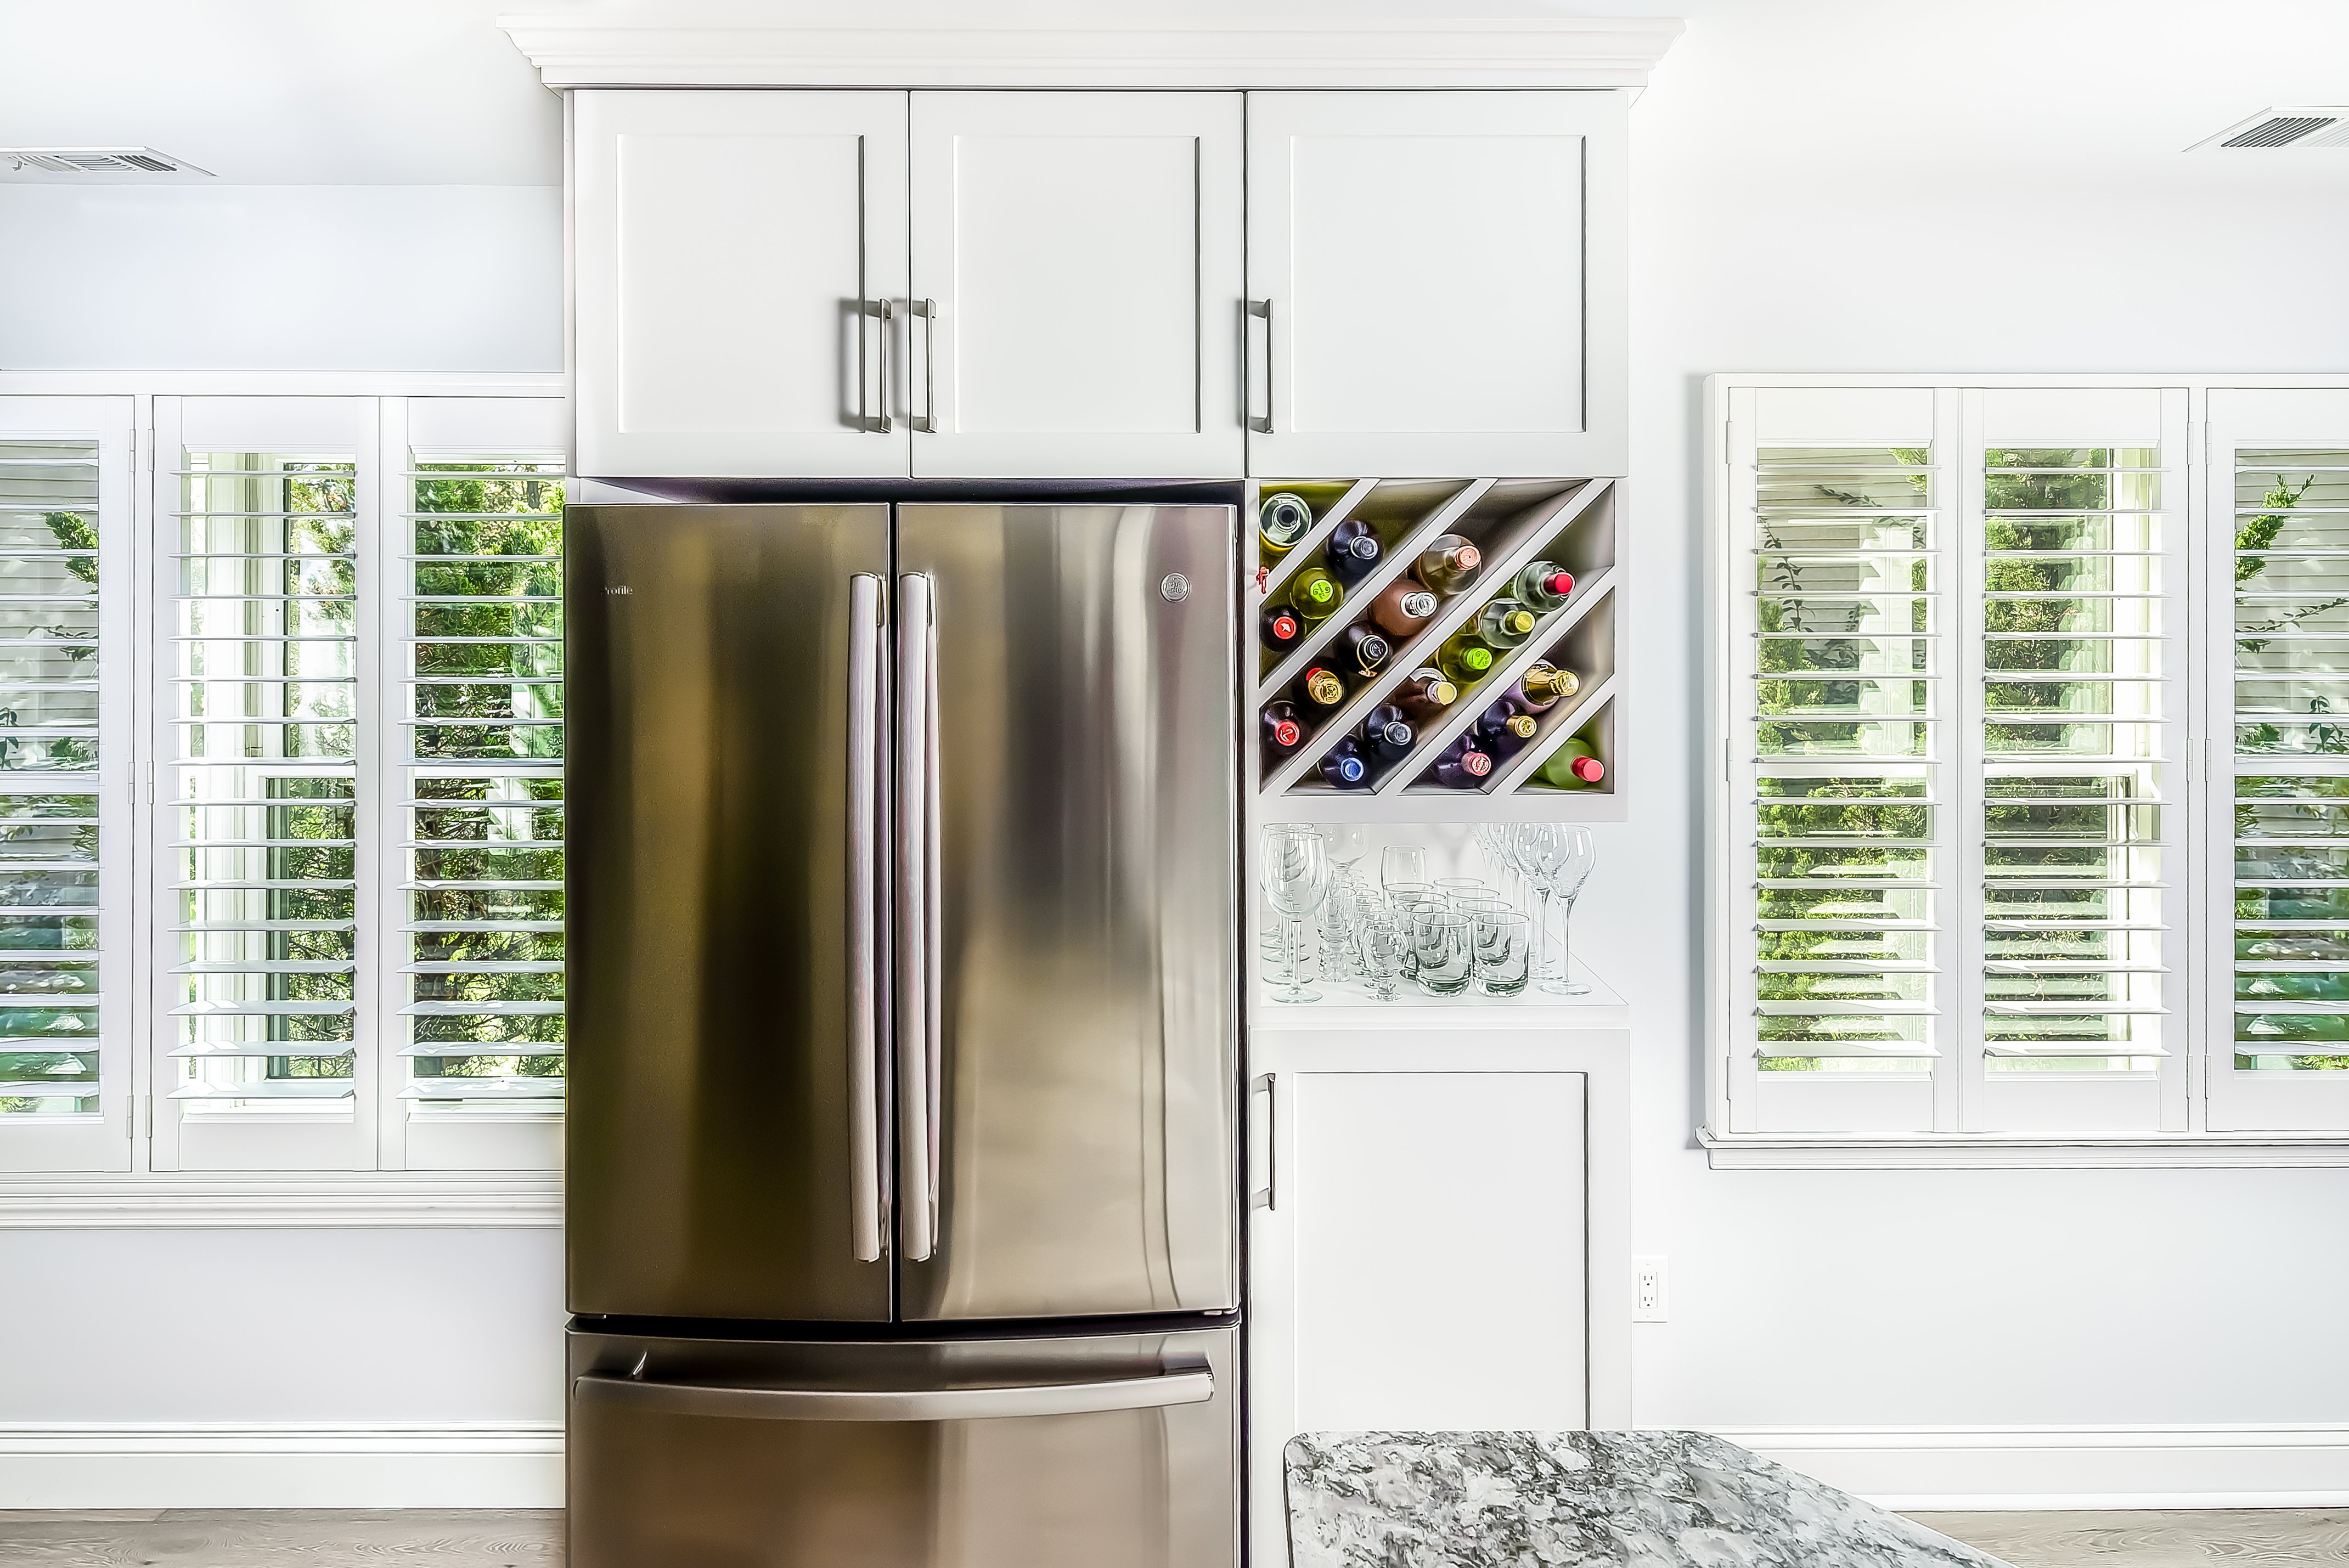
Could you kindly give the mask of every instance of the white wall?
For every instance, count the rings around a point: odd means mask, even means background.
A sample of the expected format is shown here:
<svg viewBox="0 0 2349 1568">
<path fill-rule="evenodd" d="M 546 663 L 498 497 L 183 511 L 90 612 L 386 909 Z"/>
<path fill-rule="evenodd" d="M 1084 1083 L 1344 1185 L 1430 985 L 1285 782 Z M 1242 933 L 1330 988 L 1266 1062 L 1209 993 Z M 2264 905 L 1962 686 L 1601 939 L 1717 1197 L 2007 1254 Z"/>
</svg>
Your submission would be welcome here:
<svg viewBox="0 0 2349 1568">
<path fill-rule="evenodd" d="M 1626 3 L 1580 8 L 1686 14 L 1692 25 L 1634 112 L 1635 683 L 1630 710 L 1642 766 L 1634 822 L 1603 833 L 1578 951 L 1641 997 L 1637 1248 L 1671 1256 L 1674 1320 L 1638 1331 L 1638 1414 L 1642 1425 L 1745 1428 L 2349 1425 L 2349 1358 L 2337 1354 L 2340 1304 L 2349 1300 L 2349 1171 L 1715 1173 L 1691 1142 L 1698 1092 L 1698 383 L 1712 370 L 2349 370 L 2349 153 L 2188 159 L 2176 150 L 2267 104 L 2338 101 L 2344 7 L 2313 0 L 1697 0 Z M 0 1234 L 0 1341 L 19 1347 L 0 1387 L 0 1420 L 546 1421 L 558 1408 L 559 1250 L 552 1233 L 377 1232 Z M 512 187 L 149 188 L 95 198 L 52 188 L 0 188 L 0 366 L 547 368 L 559 364 L 560 211 L 552 191 Z M 288 1364 L 261 1349 L 287 1332 L 314 1345 Z"/>
<path fill-rule="evenodd" d="M 2340 101 L 2340 89 L 2293 78 L 2307 51 L 2339 55 L 2339 7 L 2087 3 L 1859 4 L 1850 0 L 1696 0 L 1690 28 L 1634 110 L 1633 720 L 1642 770 L 1633 823 L 1605 834 L 1581 950 L 1600 971 L 1637 985 L 1643 1093 L 1635 1244 L 1672 1259 L 1673 1321 L 1638 1329 L 1637 1412 L 1642 1425 L 1723 1428 L 2349 1424 L 2349 1359 L 2329 1351 L 2349 1289 L 2348 1171 L 1713 1172 L 1690 1140 L 1702 1088 L 1699 1040 L 1700 748 L 1702 377 L 1721 370 L 2349 370 L 2349 152 L 2241 160 L 2176 150 L 2268 104 Z M 2249 75 L 2234 94 L 2175 101 L 2198 73 Z M 2137 90 L 2125 102 L 2094 85 L 2113 73 Z M 2349 1450 L 2340 1451 L 2331 1486 L 2349 1492 Z"/>
</svg>

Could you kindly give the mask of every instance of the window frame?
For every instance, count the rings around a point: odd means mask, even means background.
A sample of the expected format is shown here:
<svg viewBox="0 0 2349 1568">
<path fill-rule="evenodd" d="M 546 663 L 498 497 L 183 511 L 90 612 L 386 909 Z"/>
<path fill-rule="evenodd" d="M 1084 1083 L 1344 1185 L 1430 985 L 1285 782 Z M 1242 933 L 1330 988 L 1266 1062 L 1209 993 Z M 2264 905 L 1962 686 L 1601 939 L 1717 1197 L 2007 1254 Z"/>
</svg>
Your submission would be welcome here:
<svg viewBox="0 0 2349 1568">
<path fill-rule="evenodd" d="M 0 1228 L 171 1224 L 548 1226 L 561 1223 L 560 1112 L 523 1112 L 537 1152 L 526 1160 L 488 1150 L 479 1161 L 408 1171 L 400 1111 L 407 1060 L 379 1051 L 361 1095 L 372 1094 L 372 1109 L 350 1119 L 354 1155 L 338 1167 L 245 1163 L 181 1171 L 162 1134 L 169 1118 L 155 1103 L 174 1079 L 170 1016 L 157 1005 L 171 960 L 157 945 L 160 823 L 154 796 L 166 711 L 157 701 L 170 651 L 160 530 L 177 506 L 178 437 L 158 429 L 170 398 L 366 399 L 368 441 L 355 451 L 374 541 L 361 546 L 361 595 L 378 619 L 357 652 L 378 712 L 358 738 L 362 770 L 399 772 L 392 758 L 374 755 L 406 692 L 391 664 L 406 642 L 404 554 L 382 525 L 405 523 L 409 502 L 383 487 L 407 482 L 407 419 L 414 400 L 473 399 L 526 408 L 537 449 L 566 452 L 571 426 L 561 374 L 0 372 L 0 400 L 52 399 L 100 415 L 88 434 L 102 441 L 101 530 L 114 528 L 101 562 L 101 636 L 119 635 L 113 660 L 129 692 L 103 719 L 101 748 L 102 813 L 119 813 L 100 873 L 131 891 L 108 914 L 132 935 L 101 983 L 112 1013 L 106 1020 L 97 1158 L 11 1158 L 11 1130 L 0 1125 Z M 396 924 L 359 960 L 362 1007 L 380 1016 L 400 965 Z M 362 852 L 391 853 L 401 812 L 386 809 L 361 830 Z M 47 427 L 26 434 L 74 435 Z"/>
<path fill-rule="evenodd" d="M 1706 842 L 1704 1110 L 1696 1134 L 1714 1168 L 2057 1168 L 2141 1166 L 2349 1166 L 2349 1094 L 2338 1117 L 2299 1126 L 2272 1114 L 2259 1127 L 2221 1112 L 2231 1067 L 2231 1023 L 2225 1041 L 2216 1033 L 2231 1008 L 2231 794 L 2236 771 L 2261 772 L 2260 758 L 2232 769 L 2231 533 L 2214 523 L 2233 514 L 2233 444 L 2220 449 L 2228 394 L 2281 390 L 2333 392 L 2349 409 L 2349 381 L 2338 377 L 2152 375 L 1806 374 L 1710 376 L 1704 402 L 1705 739 Z M 1934 466 L 1944 485 L 1936 501 L 1951 541 L 1966 539 L 1978 555 L 1984 514 L 1981 393 L 2066 389 L 2173 392 L 2182 407 L 2164 416 L 2160 463 L 2174 544 L 2163 593 L 2187 618 L 2165 676 L 2181 699 L 2168 755 L 2179 788 L 2166 790 L 2164 877 L 2177 889 L 2171 954 L 2186 997 L 2167 1034 L 2178 1057 L 2157 1128 L 1966 1132 L 1938 1112 L 1934 1131 L 1750 1131 L 1754 1068 L 1736 1056 L 1751 1027 L 1736 1010 L 1751 1004 L 1752 931 L 1737 928 L 1738 881 L 1751 882 L 1751 831 L 1734 759 L 1748 655 L 1738 649 L 1735 596 L 1750 589 L 1751 482 L 1739 483 L 1732 411 L 1739 394 L 1799 389 L 1926 392 L 1936 397 Z M 1950 706 L 1979 746 L 1981 684 L 1968 676 L 1962 703 Z M 1979 1047 L 1946 1054 L 1935 1075 L 1937 1101 L 1951 1091 L 1938 1081 L 1958 1070 L 1978 1071 Z M 1981 823 L 1957 825 L 1967 867 L 1944 880 L 1961 881 L 1980 867 Z M 1980 585 L 1951 573 L 1940 586 L 1978 595 Z M 2323 445 L 2349 445 L 2349 428 L 2332 424 Z M 1954 913 L 1979 925 L 1978 892 Z M 1961 1018 L 1947 988 L 1940 1001 L 1945 1017 Z M 1942 679 L 1959 680 L 1961 668 L 1951 660 Z M 1958 978 L 1978 994 L 1980 975 Z"/>
</svg>

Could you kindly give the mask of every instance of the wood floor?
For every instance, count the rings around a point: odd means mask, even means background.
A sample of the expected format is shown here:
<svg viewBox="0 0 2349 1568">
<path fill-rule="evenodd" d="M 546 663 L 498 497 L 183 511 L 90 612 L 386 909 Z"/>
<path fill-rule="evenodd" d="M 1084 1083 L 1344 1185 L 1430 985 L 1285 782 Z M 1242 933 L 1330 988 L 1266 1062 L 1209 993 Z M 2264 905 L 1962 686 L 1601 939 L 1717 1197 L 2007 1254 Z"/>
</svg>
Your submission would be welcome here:
<svg viewBox="0 0 2349 1568">
<path fill-rule="evenodd" d="M 14 1568 L 560 1568 L 564 1557 L 560 1511 L 152 1511 L 74 1513 L 0 1511 L 0 1563 Z M 2158 1512 L 1924 1513 L 1918 1521 L 2023 1568 L 2298 1568 L 2304 1564 L 2349 1565 L 2349 1510 L 2266 1510 Z"/>
</svg>

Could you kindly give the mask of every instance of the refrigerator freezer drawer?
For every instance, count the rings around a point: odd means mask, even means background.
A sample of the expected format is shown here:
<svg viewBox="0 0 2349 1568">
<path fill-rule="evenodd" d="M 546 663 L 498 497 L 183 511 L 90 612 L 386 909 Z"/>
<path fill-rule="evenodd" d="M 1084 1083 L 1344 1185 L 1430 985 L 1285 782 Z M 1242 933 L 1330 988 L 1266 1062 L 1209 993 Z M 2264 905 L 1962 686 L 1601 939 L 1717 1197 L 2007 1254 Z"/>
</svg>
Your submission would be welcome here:
<svg viewBox="0 0 2349 1568">
<path fill-rule="evenodd" d="M 1237 1329 L 920 1343 L 730 1341 L 570 1334 L 569 1519 L 571 1568 L 1236 1568 L 1238 1550 Z"/>
</svg>

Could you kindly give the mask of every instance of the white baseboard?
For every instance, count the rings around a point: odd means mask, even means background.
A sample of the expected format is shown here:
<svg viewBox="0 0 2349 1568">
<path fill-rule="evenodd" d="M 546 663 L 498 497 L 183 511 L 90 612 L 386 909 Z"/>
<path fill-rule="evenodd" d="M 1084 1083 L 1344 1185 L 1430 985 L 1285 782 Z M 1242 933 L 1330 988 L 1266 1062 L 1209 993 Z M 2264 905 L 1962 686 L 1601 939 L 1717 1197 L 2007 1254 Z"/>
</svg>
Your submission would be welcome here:
<svg viewBox="0 0 2349 1568">
<path fill-rule="evenodd" d="M 405 1425 L 0 1423 L 0 1509 L 322 1508 L 551 1508 L 564 1502 L 563 1436 L 560 1423 Z"/>
<path fill-rule="evenodd" d="M 1720 1437 L 1887 1507 L 1910 1511 L 2251 1507 L 2335 1507 L 2349 1505 L 2349 1426 L 2282 1425 L 2139 1426 L 1999 1429 L 1829 1428 L 1713 1429 Z"/>
</svg>

